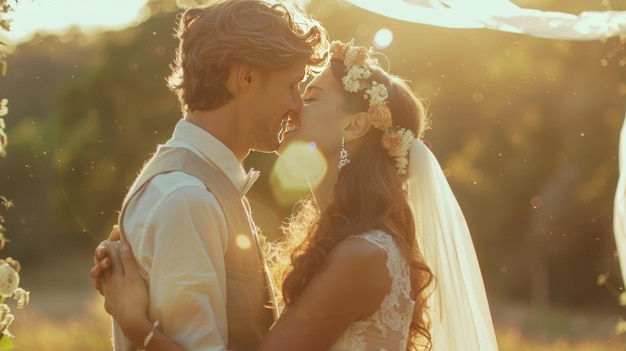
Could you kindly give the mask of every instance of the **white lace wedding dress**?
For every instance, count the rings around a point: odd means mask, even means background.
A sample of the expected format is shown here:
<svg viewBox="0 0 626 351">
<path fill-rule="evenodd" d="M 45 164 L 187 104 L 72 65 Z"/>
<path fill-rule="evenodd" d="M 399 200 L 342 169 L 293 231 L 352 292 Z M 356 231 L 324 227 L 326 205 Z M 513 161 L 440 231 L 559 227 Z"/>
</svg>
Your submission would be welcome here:
<svg viewBox="0 0 626 351">
<path fill-rule="evenodd" d="M 391 236 L 379 230 L 369 232 L 352 237 L 366 240 L 387 252 L 387 266 L 392 282 L 390 293 L 385 297 L 377 311 L 366 320 L 353 323 L 332 347 L 330 351 L 406 351 L 408 339 L 410 323 L 415 302 L 410 297 L 411 286 L 408 266 L 400 250 Z"/>
</svg>

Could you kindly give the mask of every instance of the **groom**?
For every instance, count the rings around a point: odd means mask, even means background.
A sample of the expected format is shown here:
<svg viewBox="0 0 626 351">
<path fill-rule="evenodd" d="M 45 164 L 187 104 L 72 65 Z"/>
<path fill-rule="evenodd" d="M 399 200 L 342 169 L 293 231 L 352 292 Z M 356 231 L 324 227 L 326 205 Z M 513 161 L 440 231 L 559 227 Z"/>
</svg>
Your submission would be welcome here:
<svg viewBox="0 0 626 351">
<path fill-rule="evenodd" d="M 302 104 L 298 86 L 308 72 L 326 64 L 327 33 L 320 23 L 291 8 L 271 0 L 223 0 L 206 7 L 189 8 L 182 15 L 177 33 L 180 40 L 168 85 L 179 98 L 184 116 L 176 126 L 171 139 L 161 147 L 144 167 L 125 198 L 119 221 L 122 237 L 132 248 L 141 274 L 149 288 L 150 301 L 149 316 L 154 322 L 159 321 L 161 330 L 186 350 L 254 350 L 273 322 L 272 310 L 266 307 L 273 299 L 256 231 L 245 195 L 258 175 L 254 170 L 246 174 L 241 164 L 251 150 L 273 151 L 277 148 L 282 124 L 290 114 L 299 110 Z M 130 349 L 129 344 L 114 327 L 115 350 Z M 145 329 L 145 339 L 132 341 L 141 347 L 150 342 L 150 329 Z M 96 282 L 101 271 L 97 265 L 90 273 Z M 96 258 L 101 258 L 102 250 L 97 248 Z"/>
</svg>

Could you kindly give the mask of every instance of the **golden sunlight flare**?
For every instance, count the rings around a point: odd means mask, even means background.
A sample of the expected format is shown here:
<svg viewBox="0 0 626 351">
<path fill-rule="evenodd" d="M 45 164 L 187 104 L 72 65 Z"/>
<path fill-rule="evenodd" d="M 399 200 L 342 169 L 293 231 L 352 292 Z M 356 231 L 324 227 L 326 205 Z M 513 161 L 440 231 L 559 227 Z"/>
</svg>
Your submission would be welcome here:
<svg viewBox="0 0 626 351">
<path fill-rule="evenodd" d="M 272 191 L 276 200 L 282 205 L 288 205 L 296 201 L 310 192 L 312 188 L 315 188 L 326 174 L 328 165 L 325 158 L 317 148 L 314 143 L 294 142 L 288 146 L 277 160 L 270 176 L 270 180 L 272 187 Z"/>
<path fill-rule="evenodd" d="M 238 247 L 245 250 L 249 249 L 252 245 L 250 238 L 245 235 L 241 234 L 240 234 L 235 237 L 237 247 Z"/>
<path fill-rule="evenodd" d="M 151 15 L 147 6 L 147 0 L 111 0 L 107 1 L 87 0 L 57 0 L 55 1 L 20 1 L 15 8 L 15 12 L 9 16 L 12 20 L 9 39 L 19 42 L 29 40 L 36 32 L 47 33 L 63 33 L 73 26 L 83 31 L 118 30 L 134 24 L 142 22 Z"/>
</svg>

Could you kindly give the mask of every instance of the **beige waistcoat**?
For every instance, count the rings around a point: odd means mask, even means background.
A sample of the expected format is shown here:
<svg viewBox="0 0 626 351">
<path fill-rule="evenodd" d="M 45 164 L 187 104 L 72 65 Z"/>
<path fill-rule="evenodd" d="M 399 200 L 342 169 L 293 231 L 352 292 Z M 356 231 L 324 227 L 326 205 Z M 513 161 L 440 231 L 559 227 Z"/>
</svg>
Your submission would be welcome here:
<svg viewBox="0 0 626 351">
<path fill-rule="evenodd" d="M 274 296 L 259 242 L 258 233 L 249 213 L 249 206 L 246 198 L 235 187 L 225 174 L 189 150 L 184 148 L 161 146 L 152 158 L 147 162 L 124 201 L 119 221 L 122 237 L 126 237 L 121 224 L 128 201 L 156 175 L 174 171 L 182 171 L 202 181 L 210 192 L 214 195 L 223 211 L 226 219 L 229 235 L 227 251 L 224 258 L 226 271 L 228 350 L 256 350 L 276 317 Z M 114 350 L 119 351 L 137 350 L 123 335 L 117 324 L 113 320 L 113 336 Z M 246 249 L 237 245 L 236 238 L 242 239 L 253 244 Z"/>
</svg>

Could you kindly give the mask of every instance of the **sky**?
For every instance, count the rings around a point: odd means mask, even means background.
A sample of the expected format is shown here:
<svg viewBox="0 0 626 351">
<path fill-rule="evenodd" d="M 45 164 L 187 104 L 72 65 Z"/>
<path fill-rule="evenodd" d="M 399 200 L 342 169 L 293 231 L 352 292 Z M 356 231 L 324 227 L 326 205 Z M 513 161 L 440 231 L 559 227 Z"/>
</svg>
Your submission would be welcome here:
<svg viewBox="0 0 626 351">
<path fill-rule="evenodd" d="M 9 41 L 18 43 L 27 40 L 38 31 L 50 33 L 62 33 L 75 24 L 85 31 L 96 29 L 119 29 L 144 19 L 148 15 L 142 9 L 148 0 L 20 0 L 14 11 L 7 17 L 13 19 L 10 33 L 2 35 Z"/>
<path fill-rule="evenodd" d="M 19 0 L 16 10 L 8 17 L 13 18 L 10 34 L 2 33 L 0 40 L 17 43 L 27 40 L 37 31 L 52 33 L 62 33 L 75 24 L 85 31 L 119 29 L 145 19 L 151 14 L 143 7 L 149 0 Z M 604 15 L 599 15 L 595 22 L 604 24 L 590 26 L 591 15 L 577 20 L 574 15 L 557 13 L 545 14 L 540 11 L 532 11 L 518 10 L 510 19 L 506 18 L 502 24 L 494 25 L 497 29 L 523 33 L 527 30 L 537 36 L 543 31 L 547 31 L 549 37 L 555 34 L 555 29 L 568 32 L 564 34 L 568 39 L 583 40 L 595 39 L 608 36 L 604 32 L 610 27 L 615 27 L 626 18 L 626 12 L 621 12 L 612 19 L 613 25 L 604 25 L 608 18 Z M 384 6 L 370 0 L 347 0 L 347 1 L 391 17 L 426 23 L 440 17 L 436 25 L 442 25 L 441 20 L 448 21 L 442 26 L 450 26 L 450 20 L 454 20 L 454 26 L 463 27 L 455 16 L 451 17 L 450 11 L 441 11 L 440 5 L 435 7 L 437 11 L 431 9 L 429 4 L 438 2 L 430 0 L 409 4 L 404 0 L 387 0 Z M 378 49 L 390 44 L 391 39 L 386 32 L 381 32 L 378 39 L 390 42 L 385 44 L 373 43 Z M 417 15 L 418 11 L 434 18 L 421 22 L 423 16 L 411 17 Z M 196 0 L 175 0 L 180 5 L 188 5 Z M 488 0 L 492 3 L 513 5 L 506 0 Z M 601 34 L 586 33 L 593 29 L 597 31 L 601 29 Z M 305 5 L 311 0 L 294 0 Z M 619 33 L 624 33 L 626 29 L 621 26 Z M 576 32 L 572 34 L 571 30 L 581 30 L 585 33 Z M 566 22 L 562 16 L 569 16 Z M 543 16 L 539 20 L 536 16 Z M 409 17 L 404 18 L 408 12 Z"/>
</svg>

